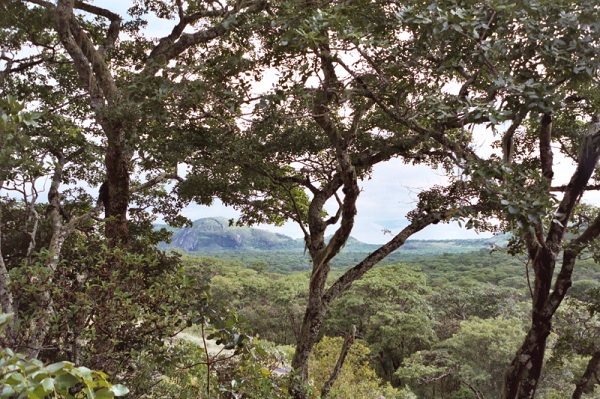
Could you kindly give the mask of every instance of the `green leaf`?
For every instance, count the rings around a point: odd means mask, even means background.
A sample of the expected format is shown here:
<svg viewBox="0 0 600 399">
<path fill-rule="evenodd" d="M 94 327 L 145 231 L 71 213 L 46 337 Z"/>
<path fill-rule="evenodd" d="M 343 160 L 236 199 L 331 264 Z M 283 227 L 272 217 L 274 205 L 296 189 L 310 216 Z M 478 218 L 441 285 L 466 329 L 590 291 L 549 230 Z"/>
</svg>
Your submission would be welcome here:
<svg viewBox="0 0 600 399">
<path fill-rule="evenodd" d="M 10 397 L 16 393 L 14 389 L 10 386 L 9 385 L 5 385 L 2 387 L 2 391 L 0 393 L 0 397 L 5 398 L 6 398 Z"/>
<path fill-rule="evenodd" d="M 8 384 L 15 385 L 21 382 L 23 382 L 25 381 L 25 377 L 20 373 L 16 372 L 14 372 L 10 374 L 6 380 Z"/>
<path fill-rule="evenodd" d="M 79 381 L 79 379 L 72 375 L 67 373 L 63 374 L 61 374 L 56 377 L 55 376 L 54 382 L 58 389 L 65 390 L 70 388 L 77 384 Z"/>
<path fill-rule="evenodd" d="M 115 395 L 113 391 L 106 388 L 103 388 L 95 392 L 95 397 L 98 399 L 110 399 L 114 398 Z"/>
<path fill-rule="evenodd" d="M 40 386 L 37 387 L 28 389 L 26 393 L 28 399 L 43 399 L 46 395 L 46 391 L 45 393 L 44 389 Z"/>
<path fill-rule="evenodd" d="M 49 365 L 45 367 L 46 372 L 51 373 L 55 373 L 59 371 L 64 369 L 66 362 L 57 362 L 59 363 L 54 363 Z"/>
<path fill-rule="evenodd" d="M 52 392 L 54 389 L 54 380 L 51 378 L 44 378 L 46 379 L 42 380 L 41 385 L 47 393 Z"/>
<path fill-rule="evenodd" d="M 13 315 L 12 314 L 0 313 L 0 326 L 3 326 L 9 322 L 13 317 Z"/>
<path fill-rule="evenodd" d="M 123 396 L 129 393 L 129 389 L 123 385 L 121 384 L 115 384 L 110 388 L 112 392 L 113 392 L 115 396 Z"/>
</svg>

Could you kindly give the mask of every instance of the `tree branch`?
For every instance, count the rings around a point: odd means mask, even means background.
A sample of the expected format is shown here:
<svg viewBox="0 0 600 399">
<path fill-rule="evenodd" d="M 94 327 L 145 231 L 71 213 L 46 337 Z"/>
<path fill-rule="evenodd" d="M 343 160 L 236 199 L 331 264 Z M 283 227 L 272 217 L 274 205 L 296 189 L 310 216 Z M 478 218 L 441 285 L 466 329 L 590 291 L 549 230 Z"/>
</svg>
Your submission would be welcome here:
<svg viewBox="0 0 600 399">
<path fill-rule="evenodd" d="M 103 108 L 105 104 L 101 89 L 98 80 L 94 73 L 92 65 L 85 52 L 80 46 L 87 39 L 87 35 L 78 26 L 72 27 L 71 24 L 74 20 L 73 9 L 73 1 L 65 0 L 58 0 L 58 4 L 55 10 L 56 26 L 57 32 L 62 44 L 73 60 L 76 69 L 79 75 L 81 83 L 88 91 L 90 95 L 92 103 L 97 109 Z M 77 32 L 78 40 L 76 40 L 73 32 Z M 85 39 L 82 35 L 86 35 Z"/>
<path fill-rule="evenodd" d="M 567 191 L 570 187 L 568 185 L 565 185 L 561 186 L 554 186 L 550 187 L 550 191 L 563 192 Z M 586 185 L 583 189 L 583 191 L 589 191 L 600 190 L 600 184 L 596 184 L 598 185 Z"/>
<path fill-rule="evenodd" d="M 540 154 L 540 158 L 542 174 L 548 181 L 548 183 L 551 183 L 554 174 L 553 169 L 553 154 L 551 146 L 552 134 L 552 113 L 545 113 L 541 120 L 541 126 L 539 140 Z"/>
<path fill-rule="evenodd" d="M 578 158 L 578 165 L 567 186 L 567 188 L 555 214 L 555 221 L 551 224 L 546 241 L 551 246 L 554 253 L 558 253 L 558 248 L 562 242 L 570 218 L 573 210 L 585 190 L 586 185 L 593 173 L 600 157 L 600 126 L 592 123 L 589 128 L 589 134 L 585 136 L 581 146 Z"/>
<path fill-rule="evenodd" d="M 135 193 L 140 192 L 152 187 L 165 181 L 166 180 L 176 180 L 180 182 L 186 181 L 176 173 L 161 172 L 160 174 L 140 185 L 136 187 L 132 187 L 131 193 Z"/>
<path fill-rule="evenodd" d="M 343 292 L 349 288 L 353 282 L 361 277 L 375 265 L 391 253 L 402 246 L 409 237 L 428 226 L 432 224 L 436 224 L 441 221 L 456 214 L 456 209 L 440 212 L 430 213 L 419 216 L 412 220 L 412 222 L 400 232 L 390 241 L 373 252 L 357 265 L 348 270 L 334 282 L 330 288 L 325 293 L 323 297 L 323 303 L 326 308 Z"/>
<path fill-rule="evenodd" d="M 588 362 L 586 369 L 584 373 L 581 378 L 577 381 L 576 387 L 572 395 L 572 399 L 580 399 L 587 386 L 589 382 L 594 376 L 598 370 L 600 363 L 600 351 L 595 351 L 592 356 Z"/>
<path fill-rule="evenodd" d="M 229 11 L 224 10 L 199 12 L 186 17 L 179 22 L 168 36 L 162 38 L 156 46 L 151 52 L 145 65 L 142 73 L 148 75 L 153 75 L 160 69 L 162 65 L 171 60 L 191 47 L 195 45 L 208 42 L 226 33 L 228 29 L 223 22 L 205 29 L 192 33 L 184 33 L 184 29 L 190 24 L 204 17 L 216 17 L 221 16 L 224 20 L 241 11 L 241 7 L 236 7 Z M 247 2 L 240 2 L 248 5 L 246 9 L 246 13 L 254 13 L 263 10 L 266 6 L 267 1 L 261 0 Z"/>
<path fill-rule="evenodd" d="M 333 385 L 337 379 L 340 373 L 348 353 L 355 340 L 356 332 L 356 326 L 352 325 L 351 329 L 344 341 L 338 358 L 333 371 L 330 377 L 326 382 L 323 387 L 321 391 L 321 398 L 324 399 L 327 397 Z"/>
</svg>

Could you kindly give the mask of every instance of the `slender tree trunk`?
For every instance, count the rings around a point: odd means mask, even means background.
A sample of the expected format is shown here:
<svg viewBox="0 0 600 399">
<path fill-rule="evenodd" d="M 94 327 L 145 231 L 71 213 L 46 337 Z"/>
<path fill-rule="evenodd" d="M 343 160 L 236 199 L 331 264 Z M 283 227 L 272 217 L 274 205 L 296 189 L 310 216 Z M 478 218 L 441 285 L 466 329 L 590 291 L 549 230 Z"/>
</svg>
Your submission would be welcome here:
<svg viewBox="0 0 600 399">
<path fill-rule="evenodd" d="M 321 399 L 325 399 L 328 395 L 333 385 L 337 379 L 340 373 L 348 353 L 353 344 L 355 340 L 356 332 L 356 327 L 354 324 L 351 329 L 343 343 L 339 356 L 333 371 L 330 377 L 323 387 L 321 391 Z"/>
<path fill-rule="evenodd" d="M 600 365 L 600 351 L 595 351 L 589 361 L 585 371 L 583 375 L 579 380 L 573 393 L 572 399 L 580 399 L 588 384 L 590 380 L 594 377 L 597 372 Z"/>
<path fill-rule="evenodd" d="M 10 285 L 11 283 L 2 250 L 2 235 L 4 231 L 2 217 L 2 209 L 0 209 L 0 313 L 13 314 L 15 320 L 17 316 L 15 313 L 13 296 L 10 290 Z M 10 321 L 6 327 L 4 332 L 4 336 L 0 338 L 0 346 L 4 347 L 13 348 L 15 347 L 13 327 L 14 321 Z"/>
<path fill-rule="evenodd" d="M 13 298 L 9 288 L 10 282 L 10 278 L 4 259 L 2 249 L 2 236 L 3 232 L 2 209 L 0 209 L 0 311 L 3 313 L 13 313 Z"/>
</svg>

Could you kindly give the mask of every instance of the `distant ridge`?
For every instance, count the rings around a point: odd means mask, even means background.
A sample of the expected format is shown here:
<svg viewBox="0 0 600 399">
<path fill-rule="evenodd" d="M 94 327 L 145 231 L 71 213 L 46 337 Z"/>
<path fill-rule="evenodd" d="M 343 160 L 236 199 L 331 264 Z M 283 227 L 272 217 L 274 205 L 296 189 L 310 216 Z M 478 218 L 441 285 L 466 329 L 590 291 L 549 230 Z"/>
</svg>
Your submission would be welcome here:
<svg viewBox="0 0 600 399">
<path fill-rule="evenodd" d="M 229 226 L 229 219 L 222 217 L 211 217 L 196 220 L 191 227 L 175 229 L 167 228 L 173 231 L 171 243 L 161 243 L 159 247 L 163 249 L 176 248 L 192 254 L 211 254 L 227 252 L 261 252 L 265 251 L 284 252 L 304 252 L 304 239 L 294 239 L 285 235 L 257 228 L 234 226 Z M 507 236 L 495 236 L 490 238 L 458 240 L 408 240 L 397 252 L 421 256 L 444 253 L 465 253 L 498 246 L 506 246 Z M 351 237 L 342 251 L 348 253 L 369 253 L 377 249 L 381 245 L 367 244 Z M 158 228 L 167 226 L 156 225 Z"/>
<path fill-rule="evenodd" d="M 273 250 L 286 251 L 303 250 L 303 241 L 294 239 L 285 235 L 251 227 L 229 226 L 229 219 L 222 217 L 212 217 L 195 220 L 192 227 L 173 229 L 172 243 L 162 243 L 159 248 L 178 248 L 189 253 L 197 253 L 231 251 L 268 251 Z"/>
</svg>

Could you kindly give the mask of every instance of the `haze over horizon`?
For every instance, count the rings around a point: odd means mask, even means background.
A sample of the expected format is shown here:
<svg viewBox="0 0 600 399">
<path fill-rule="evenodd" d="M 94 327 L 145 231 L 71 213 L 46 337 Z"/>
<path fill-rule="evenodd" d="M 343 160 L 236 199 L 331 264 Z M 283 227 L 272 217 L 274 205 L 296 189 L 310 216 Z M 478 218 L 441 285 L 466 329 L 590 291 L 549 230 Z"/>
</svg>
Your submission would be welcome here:
<svg viewBox="0 0 600 399">
<path fill-rule="evenodd" d="M 360 241 L 370 244 L 383 244 L 389 240 L 403 228 L 408 225 L 406 214 L 416 207 L 417 199 L 415 193 L 424 188 L 443 183 L 446 178 L 441 171 L 435 171 L 424 165 L 407 165 L 396 159 L 376 166 L 373 171 L 371 179 L 362 181 L 361 186 L 362 190 L 357 204 L 358 212 L 354 229 L 351 235 Z M 446 224 L 433 225 L 414 235 L 411 239 L 430 240 L 488 238 L 494 234 L 484 233 L 479 234 L 474 231 L 459 227 L 457 222 Z M 224 206 L 218 199 L 212 206 L 205 206 L 194 204 L 186 207 L 182 213 L 192 221 L 203 218 L 222 216 L 237 219 L 241 214 L 231 207 Z M 289 222 L 280 227 L 262 224 L 255 227 L 270 231 L 284 234 L 293 238 L 302 238 L 302 232 L 298 225 L 293 222 Z M 332 208 L 329 213 L 334 213 Z M 331 229 L 330 234 L 335 230 Z"/>
</svg>

